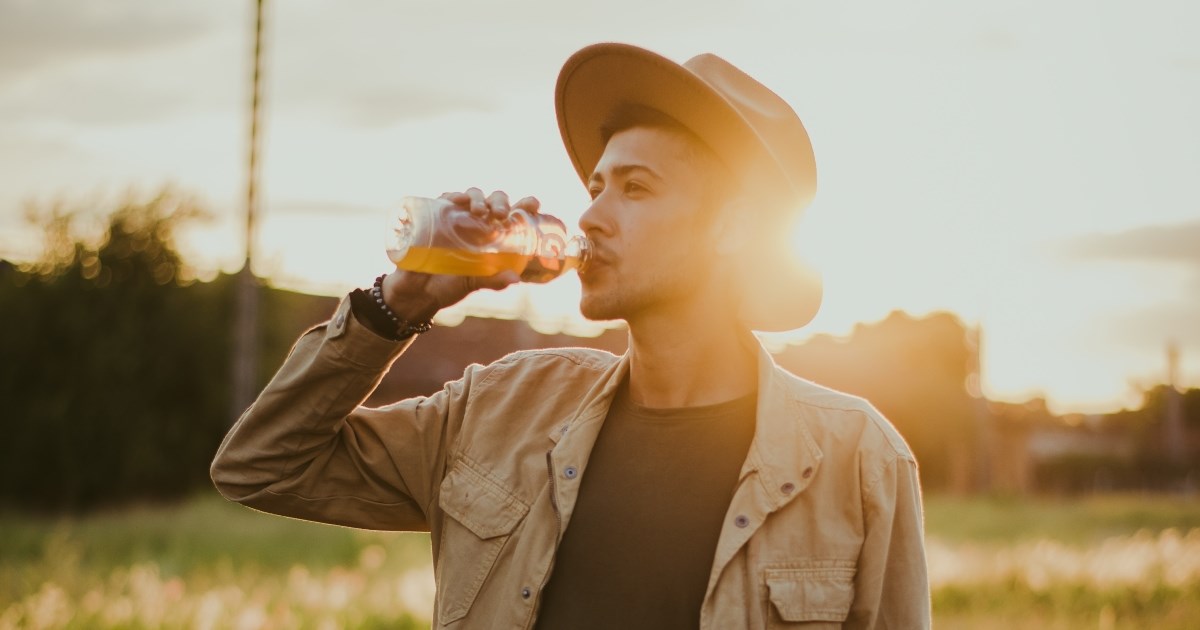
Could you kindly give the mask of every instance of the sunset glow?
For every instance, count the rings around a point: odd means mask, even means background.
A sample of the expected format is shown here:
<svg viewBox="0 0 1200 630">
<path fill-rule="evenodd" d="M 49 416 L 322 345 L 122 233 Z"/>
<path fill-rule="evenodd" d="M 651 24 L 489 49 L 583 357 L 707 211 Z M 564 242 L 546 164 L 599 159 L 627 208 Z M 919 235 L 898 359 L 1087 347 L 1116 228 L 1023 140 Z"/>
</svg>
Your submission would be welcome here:
<svg viewBox="0 0 1200 630">
<path fill-rule="evenodd" d="M 1005 401 L 1045 395 L 1056 410 L 1102 411 L 1136 403 L 1139 389 L 1165 380 L 1167 343 L 1180 347 L 1182 384 L 1200 386 L 1200 40 L 1200 4 L 1178 0 L 1130 4 L 1015 2 L 984 8 L 940 0 L 913 6 L 755 1 L 734 7 L 715 2 L 663 3 L 635 21 L 628 11 L 645 5 L 624 0 L 585 21 L 553 1 L 363 4 L 350 11 L 310 1 L 272 4 L 267 52 L 266 131 L 257 272 L 279 286 L 336 295 L 366 283 L 391 264 L 383 252 L 380 226 L 387 210 L 405 195 L 431 196 L 472 186 L 540 197 L 544 210 L 574 226 L 589 202 L 559 141 L 551 97 L 558 67 L 575 48 L 600 40 L 628 41 L 680 60 L 713 51 L 752 73 L 794 105 L 810 132 L 817 158 L 819 191 L 793 238 L 797 248 L 825 277 L 825 303 L 812 325 L 771 340 L 800 342 L 817 332 L 844 335 L 899 308 L 915 315 L 944 310 L 983 330 L 983 393 Z M 149 192 L 168 182 L 198 197 L 216 216 L 185 234 L 181 249 L 203 276 L 237 269 L 242 259 L 246 5 L 228 0 L 154 12 L 124 0 L 108 15 L 69 11 L 64 3 L 2 3 L 11 27 L 0 27 L 0 159 L 0 256 L 20 260 L 36 257 L 39 234 L 21 221 L 23 204 L 116 197 L 130 187 Z M 570 274 L 550 284 L 479 293 L 439 317 L 447 325 L 469 313 L 529 318 L 538 330 L 596 335 L 600 327 L 578 316 L 579 281 Z M 130 15 L 140 20 L 126 37 L 76 37 L 117 28 Z"/>
</svg>

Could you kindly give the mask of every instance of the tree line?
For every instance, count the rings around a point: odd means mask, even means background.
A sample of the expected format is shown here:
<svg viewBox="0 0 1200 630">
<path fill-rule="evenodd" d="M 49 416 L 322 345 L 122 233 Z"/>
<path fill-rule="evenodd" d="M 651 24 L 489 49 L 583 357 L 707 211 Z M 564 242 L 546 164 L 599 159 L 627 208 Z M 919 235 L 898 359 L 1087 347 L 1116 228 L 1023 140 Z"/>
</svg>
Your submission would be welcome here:
<svg viewBox="0 0 1200 630">
<path fill-rule="evenodd" d="M 78 233 L 92 215 L 50 207 L 32 214 L 44 231 L 44 248 L 37 260 L 18 264 L 0 260 L 0 429 L 0 506 L 45 510 L 81 510 L 132 501 L 170 498 L 208 485 L 207 466 L 228 425 L 233 277 L 223 275 L 210 282 L 196 282 L 175 244 L 180 227 L 205 216 L 202 208 L 185 196 L 167 190 L 146 201 L 129 200 L 107 215 L 102 236 L 90 239 Z M 263 314 L 274 326 L 264 326 L 263 366 L 276 366 L 303 325 L 287 318 L 281 298 L 266 293 Z"/>
</svg>

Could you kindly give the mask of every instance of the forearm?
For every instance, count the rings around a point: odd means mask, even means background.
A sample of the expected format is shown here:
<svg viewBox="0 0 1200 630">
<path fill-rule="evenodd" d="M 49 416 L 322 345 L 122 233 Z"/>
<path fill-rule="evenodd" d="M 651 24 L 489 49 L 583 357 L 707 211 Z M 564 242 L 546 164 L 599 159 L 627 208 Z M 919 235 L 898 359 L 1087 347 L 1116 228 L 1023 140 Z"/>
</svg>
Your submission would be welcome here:
<svg viewBox="0 0 1200 630">
<path fill-rule="evenodd" d="M 351 314 L 348 300 L 344 300 L 330 321 L 303 335 L 269 384 L 228 433 L 212 463 L 211 472 L 215 486 L 227 498 L 270 511 L 280 511 L 270 504 L 282 495 L 293 495 L 299 500 L 319 500 L 348 493 L 363 500 L 381 502 L 403 500 L 393 486 L 404 483 L 386 483 L 390 471 L 363 476 L 349 488 L 335 486 L 346 479 L 345 472 L 362 466 L 387 468 L 387 447 L 372 431 L 371 421 L 351 422 L 365 411 L 359 408 L 409 342 L 396 343 L 381 338 L 362 327 Z"/>
</svg>

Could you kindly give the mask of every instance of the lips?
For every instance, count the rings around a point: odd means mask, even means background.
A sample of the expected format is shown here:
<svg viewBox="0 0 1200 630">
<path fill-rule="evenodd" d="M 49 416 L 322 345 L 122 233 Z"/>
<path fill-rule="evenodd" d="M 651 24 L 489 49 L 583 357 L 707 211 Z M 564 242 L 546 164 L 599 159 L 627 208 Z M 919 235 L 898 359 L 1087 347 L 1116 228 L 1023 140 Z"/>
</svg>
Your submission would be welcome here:
<svg viewBox="0 0 1200 630">
<path fill-rule="evenodd" d="M 580 277 L 585 279 L 598 271 L 602 268 L 611 265 L 614 258 L 609 250 L 599 243 L 593 240 L 591 251 L 586 266 L 581 270 Z"/>
</svg>

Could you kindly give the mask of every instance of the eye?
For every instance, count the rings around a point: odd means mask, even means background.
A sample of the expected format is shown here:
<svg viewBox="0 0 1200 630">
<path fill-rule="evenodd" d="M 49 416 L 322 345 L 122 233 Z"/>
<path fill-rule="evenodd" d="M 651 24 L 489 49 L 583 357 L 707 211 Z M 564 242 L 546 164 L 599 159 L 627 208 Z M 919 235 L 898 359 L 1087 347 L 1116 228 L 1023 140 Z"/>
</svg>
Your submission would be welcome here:
<svg viewBox="0 0 1200 630">
<path fill-rule="evenodd" d="M 625 194 L 630 194 L 648 192 L 647 188 L 636 181 L 626 181 L 624 187 Z"/>
<path fill-rule="evenodd" d="M 593 185 L 588 188 L 588 192 L 591 199 L 594 200 L 602 193 L 603 189 L 601 186 Z"/>
</svg>

